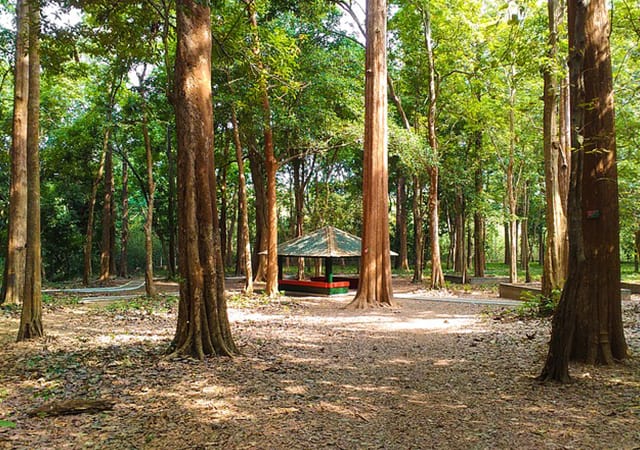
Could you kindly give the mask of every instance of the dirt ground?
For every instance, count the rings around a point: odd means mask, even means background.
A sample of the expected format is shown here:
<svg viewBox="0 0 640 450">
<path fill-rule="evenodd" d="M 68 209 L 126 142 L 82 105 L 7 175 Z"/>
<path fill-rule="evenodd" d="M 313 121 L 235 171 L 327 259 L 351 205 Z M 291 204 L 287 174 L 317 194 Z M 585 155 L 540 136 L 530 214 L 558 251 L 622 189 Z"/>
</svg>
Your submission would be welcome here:
<svg viewBox="0 0 640 450">
<path fill-rule="evenodd" d="M 0 312 L 0 449 L 376 449 L 469 449 L 500 448 L 547 449 L 640 448 L 640 363 L 636 358 L 611 367 L 571 366 L 572 385 L 541 384 L 534 380 L 545 357 L 550 324 L 546 320 L 520 319 L 504 313 L 505 307 L 413 299 L 398 299 L 399 308 L 360 312 L 341 309 L 351 298 L 245 298 L 231 292 L 230 313 L 234 334 L 243 355 L 233 358 L 212 358 L 205 361 L 169 360 L 163 357 L 175 330 L 176 301 L 100 304 L 47 306 L 44 317 L 47 336 L 43 341 L 14 344 L 19 318 L 18 312 Z M 28 416 L 29 411 L 47 402 L 77 398 L 100 398 L 116 402 L 112 411 L 54 417 Z M 640 298 L 636 296 L 624 305 L 626 337 L 636 355 L 640 349 Z M 416 288 L 399 281 L 398 290 L 410 291 Z M 489 296 L 485 293 L 463 292 L 464 296 Z"/>
</svg>

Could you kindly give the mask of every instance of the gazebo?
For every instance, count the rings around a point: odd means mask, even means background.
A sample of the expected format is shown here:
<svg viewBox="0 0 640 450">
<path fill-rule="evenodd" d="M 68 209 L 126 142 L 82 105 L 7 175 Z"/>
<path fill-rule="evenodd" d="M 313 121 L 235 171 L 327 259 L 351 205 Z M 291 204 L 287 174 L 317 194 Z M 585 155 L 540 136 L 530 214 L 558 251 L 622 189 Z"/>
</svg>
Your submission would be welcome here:
<svg viewBox="0 0 640 450">
<path fill-rule="evenodd" d="M 361 257 L 361 239 L 344 231 L 331 226 L 326 226 L 309 234 L 278 245 L 278 266 L 279 289 L 287 291 L 292 291 L 313 293 L 332 294 L 346 293 L 349 288 L 356 289 L 358 285 L 358 277 L 334 277 L 333 272 L 333 265 L 334 259 L 355 257 Z M 323 277 L 315 277 L 310 280 L 289 280 L 283 278 L 283 260 L 286 257 L 324 258 L 325 273 Z"/>
</svg>

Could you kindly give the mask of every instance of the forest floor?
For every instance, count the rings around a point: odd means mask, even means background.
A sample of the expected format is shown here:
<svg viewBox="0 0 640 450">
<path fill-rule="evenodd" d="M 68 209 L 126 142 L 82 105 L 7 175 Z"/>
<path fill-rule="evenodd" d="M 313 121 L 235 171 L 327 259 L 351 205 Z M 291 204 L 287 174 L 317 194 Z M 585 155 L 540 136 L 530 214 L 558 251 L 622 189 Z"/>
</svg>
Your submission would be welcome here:
<svg viewBox="0 0 640 450">
<path fill-rule="evenodd" d="M 640 448 L 640 359 L 631 359 L 611 367 L 571 366 L 572 384 L 541 384 L 535 380 L 545 359 L 549 330 L 549 320 L 519 318 L 505 306 L 437 301 L 448 295 L 476 298 L 491 296 L 486 292 L 423 292 L 433 300 L 398 298 L 399 307 L 360 311 L 343 310 L 351 298 L 247 298 L 231 293 L 230 312 L 235 339 L 243 354 L 234 358 L 210 358 L 203 362 L 186 359 L 170 360 L 164 356 L 175 331 L 176 301 L 169 299 L 87 304 L 59 303 L 45 307 L 45 340 L 15 344 L 19 315 L 15 310 L 0 310 L 0 448 L 15 449 L 413 449 L 443 448 L 450 449 L 497 448 L 547 449 Z M 115 401 L 112 411 L 60 416 L 28 415 L 33 409 L 48 402 L 81 398 Z M 636 356 L 640 350 L 640 296 L 623 304 L 627 340 Z M 415 291 L 415 287 L 396 279 L 397 291 Z"/>
</svg>

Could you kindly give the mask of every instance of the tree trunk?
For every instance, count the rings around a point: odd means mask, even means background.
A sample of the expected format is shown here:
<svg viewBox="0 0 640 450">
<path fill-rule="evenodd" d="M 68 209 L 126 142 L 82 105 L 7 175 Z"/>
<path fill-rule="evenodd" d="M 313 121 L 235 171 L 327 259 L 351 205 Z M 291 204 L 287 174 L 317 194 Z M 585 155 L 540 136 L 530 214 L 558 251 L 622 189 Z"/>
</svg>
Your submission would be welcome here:
<svg viewBox="0 0 640 450">
<path fill-rule="evenodd" d="M 569 237 L 570 247 L 569 272 L 553 322 L 548 355 L 539 379 L 565 382 L 569 380 L 568 363 L 570 359 L 584 361 L 590 364 L 609 364 L 629 357 L 629 351 L 623 334 L 620 289 L 619 220 L 612 76 L 609 39 L 610 25 L 605 0 L 594 0 L 586 4 L 579 2 L 569 2 L 569 21 L 571 96 L 572 148 L 576 149 L 572 161 L 571 187 L 569 197 Z"/>
<path fill-rule="evenodd" d="M 228 230 L 227 225 L 228 220 L 227 177 L 227 166 L 229 151 L 229 144 L 228 134 L 225 133 L 225 141 L 223 153 L 223 162 L 219 172 L 220 174 L 219 178 L 220 208 L 220 240 L 223 245 L 221 247 L 223 261 L 227 262 L 227 251 L 226 246 Z"/>
<path fill-rule="evenodd" d="M 106 148 L 108 144 L 110 129 L 106 128 L 103 140 L 103 148 L 97 173 L 92 185 L 91 195 L 89 200 L 87 225 L 84 249 L 83 283 L 85 286 L 89 284 L 92 276 L 93 231 L 94 218 L 98 187 L 104 175 L 104 171 L 106 159 Z"/>
<path fill-rule="evenodd" d="M 568 254 L 566 204 L 567 191 L 561 187 L 566 184 L 567 174 L 567 162 L 563 155 L 567 154 L 566 143 L 562 136 L 562 130 L 561 126 L 566 119 L 560 120 L 559 110 L 563 105 L 561 101 L 561 85 L 555 64 L 560 64 L 558 53 L 558 27 L 562 20 L 563 10 L 559 0 L 548 0 L 549 28 L 549 56 L 550 62 L 544 74 L 544 152 L 545 174 L 546 216 L 546 226 L 547 230 L 542 282 L 542 295 L 550 299 L 553 290 L 561 289 L 567 275 Z"/>
<path fill-rule="evenodd" d="M 529 262 L 530 258 L 530 251 L 528 227 L 529 202 L 528 193 L 528 187 L 525 183 L 522 204 L 521 237 L 521 261 L 522 267 L 525 273 L 525 283 L 531 283 L 531 278 Z"/>
<path fill-rule="evenodd" d="M 640 257 L 640 229 L 637 229 L 635 233 L 635 273 L 639 272 L 639 266 L 638 268 Z"/>
<path fill-rule="evenodd" d="M 465 252 L 466 248 L 464 240 L 466 235 L 465 226 L 465 202 L 464 195 L 461 189 L 456 189 L 454 209 L 455 215 L 455 238 L 456 244 L 455 246 L 454 271 L 462 276 L 462 283 L 467 283 L 467 278 L 466 254 Z"/>
<path fill-rule="evenodd" d="M 484 216 L 481 210 L 477 209 L 474 214 L 474 277 L 484 277 L 486 265 L 485 242 L 485 227 Z M 483 183 L 483 169 L 479 160 L 479 166 L 475 172 L 475 193 L 479 203 L 482 199 L 484 186 Z M 475 137 L 475 150 L 479 156 L 482 145 L 482 133 L 478 132 Z"/>
<path fill-rule="evenodd" d="M 29 85 L 29 56 L 28 51 L 29 29 L 28 23 L 29 17 L 29 5 L 28 0 L 18 0 L 16 8 L 17 24 L 15 65 L 13 122 L 11 156 L 11 183 L 9 198 L 8 244 L 2 302 L 8 304 L 17 304 L 23 301 L 24 295 L 27 231 L 27 205 L 28 201 L 27 150 L 28 107 Z"/>
<path fill-rule="evenodd" d="M 129 228 L 129 206 L 128 183 L 128 164 L 124 161 L 127 157 L 126 149 L 123 149 L 124 154 L 122 168 L 122 186 L 121 197 L 122 219 L 120 245 L 120 262 L 118 275 L 123 278 L 128 278 L 128 250 Z"/>
<path fill-rule="evenodd" d="M 244 164 L 242 148 L 235 105 L 231 104 L 231 116 L 233 131 L 233 137 L 239 174 L 238 185 L 238 208 L 239 212 L 238 225 L 238 261 L 242 260 L 244 267 L 245 280 L 244 291 L 250 295 L 253 291 L 253 284 L 251 258 L 251 249 L 249 231 L 248 211 L 246 185 Z"/>
<path fill-rule="evenodd" d="M 304 232 L 304 192 L 305 188 L 304 171 L 304 161 L 300 158 L 296 158 L 292 161 L 293 173 L 294 208 L 295 210 L 295 238 L 302 237 Z M 298 262 L 297 279 L 301 280 L 304 279 L 305 263 L 303 258 L 297 258 Z"/>
<path fill-rule="evenodd" d="M 175 75 L 175 104 L 178 141 L 178 195 L 180 295 L 176 333 L 172 345 L 173 355 L 186 355 L 202 359 L 207 355 L 219 355 L 230 356 L 237 352 L 230 330 L 224 293 L 224 275 L 221 257 L 216 208 L 215 169 L 213 155 L 213 115 L 211 93 L 211 29 L 209 8 L 192 0 L 179 0 L 177 4 L 177 41 Z"/>
<path fill-rule="evenodd" d="M 266 280 L 265 295 L 275 297 L 278 293 L 278 265 L 277 250 L 278 226 L 276 188 L 276 175 L 278 167 L 278 163 L 275 157 L 272 127 L 271 122 L 271 111 L 266 74 L 266 70 L 262 61 L 255 4 L 253 0 L 246 1 L 252 36 L 252 50 L 258 70 L 258 82 L 262 109 L 265 167 L 267 183 L 266 196 L 267 209 L 266 232 L 267 251 L 266 266 Z"/>
<path fill-rule="evenodd" d="M 172 134 L 170 125 L 167 125 L 166 146 L 167 159 L 168 197 L 168 240 L 168 264 L 169 278 L 174 279 L 177 272 L 176 263 L 177 259 L 176 250 L 176 236 L 177 232 L 175 220 L 176 208 L 175 209 L 176 195 L 176 174 L 175 159 L 171 144 Z"/>
<path fill-rule="evenodd" d="M 424 234 L 423 196 L 423 191 L 422 184 L 417 176 L 413 176 L 413 206 L 414 228 L 414 239 L 415 259 L 412 283 L 422 283 L 424 270 L 424 253 L 425 249 Z"/>
<path fill-rule="evenodd" d="M 431 253 L 431 272 L 430 287 L 433 289 L 441 289 L 444 285 L 444 277 L 441 262 L 439 239 L 439 204 L 438 197 L 439 167 L 435 164 L 428 167 L 430 182 L 430 188 L 428 200 L 429 210 L 429 221 Z M 422 15 L 423 27 L 425 44 L 429 69 L 429 85 L 428 132 L 429 144 L 436 159 L 437 159 L 439 150 L 436 130 L 436 126 L 438 91 L 438 82 L 436 77 L 434 51 L 431 30 L 431 17 L 427 6 L 427 9 L 421 11 Z"/>
<path fill-rule="evenodd" d="M 39 152 L 40 78 L 39 38 L 40 30 L 40 0 L 29 0 L 29 86 L 28 109 L 27 161 L 28 185 L 27 240 L 24 297 L 20 324 L 17 339 L 19 341 L 43 336 L 41 278 L 42 269 L 40 223 L 40 175 Z"/>
<path fill-rule="evenodd" d="M 267 255 L 262 253 L 267 251 L 267 226 L 266 195 L 264 165 L 262 156 L 257 150 L 256 143 L 254 137 L 249 134 L 249 160 L 255 196 L 255 206 L 256 234 L 255 239 L 256 243 L 252 259 L 255 274 L 254 281 L 265 281 L 266 277 Z"/>
<path fill-rule="evenodd" d="M 398 256 L 396 259 L 396 269 L 405 270 L 409 270 L 408 255 L 407 205 L 406 180 L 404 176 L 399 176 L 397 190 L 396 231 L 398 236 L 397 240 L 398 244 Z"/>
<path fill-rule="evenodd" d="M 362 249 L 359 286 L 355 297 L 348 307 L 357 309 L 378 306 L 394 306 L 391 271 L 389 227 L 388 215 L 389 211 L 387 130 L 387 78 L 386 33 L 387 7 L 385 0 L 367 0 L 366 11 L 365 116 L 363 176 L 363 216 Z"/>
<path fill-rule="evenodd" d="M 142 129 L 144 141 L 146 158 L 147 180 L 147 188 L 148 192 L 146 218 L 144 227 L 145 239 L 145 290 L 147 296 L 152 297 L 156 295 L 156 290 L 153 279 L 153 219 L 155 191 L 155 184 L 153 176 L 153 157 L 148 126 L 148 118 L 146 108 L 146 101 L 144 97 L 145 93 L 141 91 L 142 101 Z M 143 84 L 141 79 L 141 85 Z"/>
<path fill-rule="evenodd" d="M 101 256 L 100 260 L 101 264 L 101 271 L 99 281 L 107 281 L 111 276 L 111 261 L 112 237 L 111 230 L 114 219 L 112 215 L 113 210 L 112 206 L 114 189 L 113 166 L 113 152 L 107 142 L 106 147 L 104 183 L 104 195 L 103 206 L 102 227 Z"/>
<path fill-rule="evenodd" d="M 517 233 L 517 204 L 514 169 L 515 161 L 515 147 L 516 143 L 515 118 L 515 106 L 516 88 L 515 83 L 516 74 L 515 63 L 511 63 L 509 83 L 509 155 L 506 173 L 506 188 L 507 204 L 509 217 L 508 221 L 509 247 L 509 283 L 517 283 L 517 248 L 518 244 Z"/>
</svg>

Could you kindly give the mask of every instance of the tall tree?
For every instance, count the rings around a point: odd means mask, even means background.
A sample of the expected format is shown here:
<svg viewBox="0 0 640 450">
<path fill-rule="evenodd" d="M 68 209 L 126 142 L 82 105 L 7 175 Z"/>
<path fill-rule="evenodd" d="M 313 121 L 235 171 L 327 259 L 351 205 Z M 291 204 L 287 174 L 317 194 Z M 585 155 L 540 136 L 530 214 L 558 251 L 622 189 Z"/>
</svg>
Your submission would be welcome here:
<svg viewBox="0 0 640 450">
<path fill-rule="evenodd" d="M 571 0 L 568 5 L 571 94 L 571 143 L 574 150 L 569 198 L 569 241 L 570 245 L 569 272 L 553 322 L 548 355 L 539 379 L 565 382 L 569 380 L 568 366 L 569 360 L 578 360 L 593 364 L 609 364 L 629 357 L 629 352 L 623 333 L 620 292 L 619 217 L 612 69 L 609 38 L 610 26 L 606 0 Z"/>
<path fill-rule="evenodd" d="M 5 275 L 3 281 L 4 291 L 3 302 L 9 304 L 16 304 L 22 301 L 24 297 L 27 226 L 27 140 L 29 73 L 29 66 L 28 43 L 29 39 L 28 14 L 28 0 L 18 0 L 16 8 L 17 23 L 15 64 L 13 122 L 11 155 L 11 182 L 9 206 L 8 247 L 6 261 Z"/>
<path fill-rule="evenodd" d="M 431 164 L 428 168 L 430 183 L 428 203 L 429 207 L 429 239 L 431 247 L 431 270 L 430 287 L 435 290 L 444 287 L 444 277 L 441 262 L 439 239 L 439 205 L 438 196 L 439 168 L 437 163 L 438 153 L 438 143 L 436 131 L 437 105 L 439 85 L 435 68 L 434 45 L 432 38 L 432 24 L 429 6 L 425 5 L 421 10 L 425 47 L 427 53 L 429 90 L 427 123 L 429 144 L 436 159 L 435 163 Z"/>
<path fill-rule="evenodd" d="M 266 194 L 267 205 L 266 236 L 267 249 L 266 268 L 266 282 L 265 293 L 269 296 L 275 296 L 278 292 L 278 265 L 277 248 L 278 234 L 277 226 L 278 222 L 277 211 L 276 178 L 278 163 L 275 156 L 274 148 L 270 100 L 265 67 L 262 60 L 255 0 L 245 0 L 251 28 L 252 50 L 258 70 L 257 77 L 262 113 L 264 145 L 264 158 L 267 183 Z"/>
<path fill-rule="evenodd" d="M 561 139 L 565 135 L 563 126 L 566 121 L 565 104 L 561 82 L 564 78 L 559 56 L 559 30 L 564 10 L 564 1 L 556 0 L 548 0 L 549 35 L 548 42 L 548 60 L 544 75 L 544 116 L 543 120 L 546 210 L 546 227 L 547 231 L 544 258 L 544 267 L 542 281 L 542 292 L 545 297 L 550 297 L 553 290 L 561 289 L 566 278 L 568 257 L 567 212 L 567 190 L 569 175 L 570 152 L 566 149 L 566 139 Z"/>
<path fill-rule="evenodd" d="M 387 7 L 385 0 L 367 0 L 366 11 L 365 116 L 363 178 L 363 218 L 362 249 L 359 286 L 356 296 L 348 307 L 357 308 L 394 304 L 391 276 L 390 243 L 388 219 L 388 161 L 387 138 L 387 78 L 386 33 Z"/>
<path fill-rule="evenodd" d="M 141 124 L 144 142 L 146 162 L 147 188 L 147 209 L 144 227 L 145 239 L 145 289 L 147 296 L 156 296 L 156 291 L 153 279 L 153 223 L 155 188 L 155 183 L 153 173 L 153 157 L 151 140 L 149 132 L 149 124 L 146 98 L 145 77 L 147 67 L 144 63 L 142 73 L 138 74 L 138 79 L 140 87 L 141 110 L 142 118 Z"/>
<path fill-rule="evenodd" d="M 28 111 L 27 160 L 28 194 L 26 267 L 23 305 L 17 341 L 43 336 L 41 280 L 42 266 L 40 228 L 40 179 L 39 146 L 40 88 L 40 64 L 39 45 L 40 23 L 40 0 L 29 0 L 29 88 Z"/>
<path fill-rule="evenodd" d="M 213 155 L 213 111 L 211 95 L 211 31 L 210 8 L 203 3 L 192 0 L 178 0 L 177 5 L 177 42 L 175 72 L 175 106 L 178 143 L 178 194 L 180 295 L 177 328 L 172 345 L 173 355 L 187 355 L 202 359 L 207 355 L 234 355 L 237 350 L 231 335 L 224 292 L 224 274 L 220 245 L 216 205 L 215 166 Z"/>
</svg>

